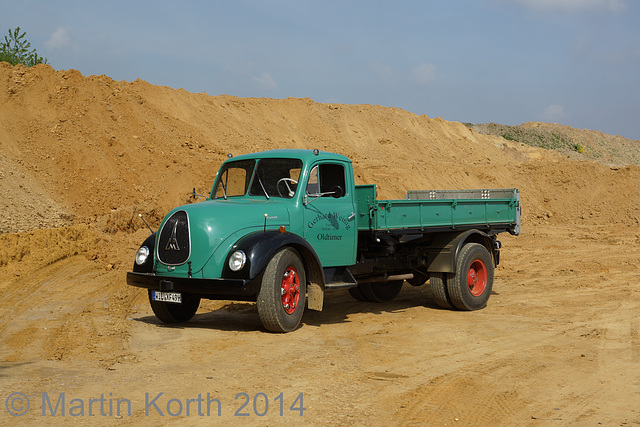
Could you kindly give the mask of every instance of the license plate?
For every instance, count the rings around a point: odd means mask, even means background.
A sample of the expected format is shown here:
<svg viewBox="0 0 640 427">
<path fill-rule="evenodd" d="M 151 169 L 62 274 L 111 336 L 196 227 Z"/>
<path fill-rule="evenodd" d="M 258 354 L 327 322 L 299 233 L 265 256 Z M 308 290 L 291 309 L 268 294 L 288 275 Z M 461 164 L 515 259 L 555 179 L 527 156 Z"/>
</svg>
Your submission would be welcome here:
<svg viewBox="0 0 640 427">
<path fill-rule="evenodd" d="M 152 291 L 152 300 L 157 301 L 176 303 L 182 303 L 181 293 L 174 292 L 170 292 Z"/>
</svg>

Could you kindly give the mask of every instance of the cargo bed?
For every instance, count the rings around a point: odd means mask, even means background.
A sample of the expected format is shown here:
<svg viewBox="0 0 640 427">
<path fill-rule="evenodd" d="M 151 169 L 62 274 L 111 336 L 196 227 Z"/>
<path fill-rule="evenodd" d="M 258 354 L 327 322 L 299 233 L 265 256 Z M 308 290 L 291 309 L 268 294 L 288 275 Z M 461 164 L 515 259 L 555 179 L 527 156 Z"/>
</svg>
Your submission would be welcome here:
<svg viewBox="0 0 640 427">
<path fill-rule="evenodd" d="M 409 229 L 423 231 L 458 230 L 468 228 L 475 228 L 488 231 L 508 231 L 516 236 L 520 231 L 520 192 L 516 189 L 438 190 L 412 190 L 401 200 L 377 200 L 376 185 L 360 185 L 356 187 L 357 210 L 359 214 L 357 224 L 360 231 L 372 230 L 390 232 L 396 232 Z"/>
</svg>

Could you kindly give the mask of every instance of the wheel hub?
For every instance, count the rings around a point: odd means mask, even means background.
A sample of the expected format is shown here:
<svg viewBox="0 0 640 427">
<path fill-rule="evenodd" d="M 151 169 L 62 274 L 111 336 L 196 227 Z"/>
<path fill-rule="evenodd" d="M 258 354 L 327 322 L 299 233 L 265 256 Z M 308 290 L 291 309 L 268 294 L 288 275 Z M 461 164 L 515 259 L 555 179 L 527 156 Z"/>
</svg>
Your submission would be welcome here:
<svg viewBox="0 0 640 427">
<path fill-rule="evenodd" d="M 287 314 L 293 314 L 295 311 L 300 299 L 300 288 L 299 277 L 294 266 L 288 266 L 282 278 L 281 289 L 281 296 L 283 308 Z"/>
<path fill-rule="evenodd" d="M 487 271 L 486 267 L 482 261 L 476 258 L 470 265 L 467 277 L 467 281 L 470 292 L 473 296 L 478 296 L 482 295 L 486 288 L 487 284 Z"/>
</svg>

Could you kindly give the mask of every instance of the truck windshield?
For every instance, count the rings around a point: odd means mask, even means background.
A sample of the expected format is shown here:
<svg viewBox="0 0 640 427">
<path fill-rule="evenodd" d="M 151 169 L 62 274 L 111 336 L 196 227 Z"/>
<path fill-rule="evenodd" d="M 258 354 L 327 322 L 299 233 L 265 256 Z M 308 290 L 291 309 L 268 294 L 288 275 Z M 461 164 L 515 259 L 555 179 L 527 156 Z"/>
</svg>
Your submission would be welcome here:
<svg viewBox="0 0 640 427">
<path fill-rule="evenodd" d="M 272 197 L 291 198 L 295 195 L 302 166 L 302 161 L 298 159 L 285 159 L 276 158 L 272 159 L 244 160 L 226 163 L 221 170 L 212 195 L 213 199 L 241 196 L 247 194 L 251 196 L 262 196 L 268 199 Z"/>
<path fill-rule="evenodd" d="M 219 174 L 218 180 L 214 189 L 212 198 L 214 199 L 241 196 L 245 194 L 256 163 L 255 160 L 240 160 L 242 161 L 231 162 L 224 165 Z"/>
</svg>

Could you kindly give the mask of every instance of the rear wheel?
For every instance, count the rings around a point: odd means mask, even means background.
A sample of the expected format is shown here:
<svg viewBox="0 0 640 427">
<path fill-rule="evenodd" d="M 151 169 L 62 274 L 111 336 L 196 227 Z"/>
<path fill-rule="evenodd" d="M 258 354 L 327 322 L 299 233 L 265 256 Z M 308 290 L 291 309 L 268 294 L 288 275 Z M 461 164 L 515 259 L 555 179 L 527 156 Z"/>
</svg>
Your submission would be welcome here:
<svg viewBox="0 0 640 427">
<path fill-rule="evenodd" d="M 303 314 L 306 297 L 306 278 L 303 264 L 297 252 L 291 248 L 285 248 L 274 255 L 265 269 L 257 301 L 258 314 L 263 325 L 267 330 L 275 332 L 291 332 L 299 326 Z"/>
<path fill-rule="evenodd" d="M 430 279 L 430 285 L 433 296 L 435 301 L 437 305 L 443 308 L 450 309 L 454 308 L 454 307 L 448 294 L 447 285 L 448 277 L 447 273 L 431 273 Z"/>
<path fill-rule="evenodd" d="M 490 296 L 494 277 L 494 272 L 491 254 L 483 245 L 476 243 L 468 243 L 462 249 L 458 258 L 455 275 L 449 276 L 446 282 L 446 289 L 453 305 L 460 310 L 477 310 L 485 307 Z"/>
<path fill-rule="evenodd" d="M 355 286 L 357 287 L 352 287 L 348 289 L 349 294 L 354 298 L 359 301 L 363 301 L 364 302 L 368 300 L 362 295 L 360 291 L 359 286 Z"/>
<path fill-rule="evenodd" d="M 191 294 L 186 293 L 182 293 L 182 303 L 175 303 L 159 301 L 154 301 L 152 298 L 152 290 L 148 290 L 148 294 L 151 307 L 157 318 L 166 323 L 179 323 L 189 321 L 195 314 L 199 306 L 200 298 Z"/>
<path fill-rule="evenodd" d="M 361 294 L 366 300 L 374 302 L 383 302 L 392 300 L 400 293 L 404 280 L 375 283 L 363 283 L 358 285 Z"/>
</svg>

